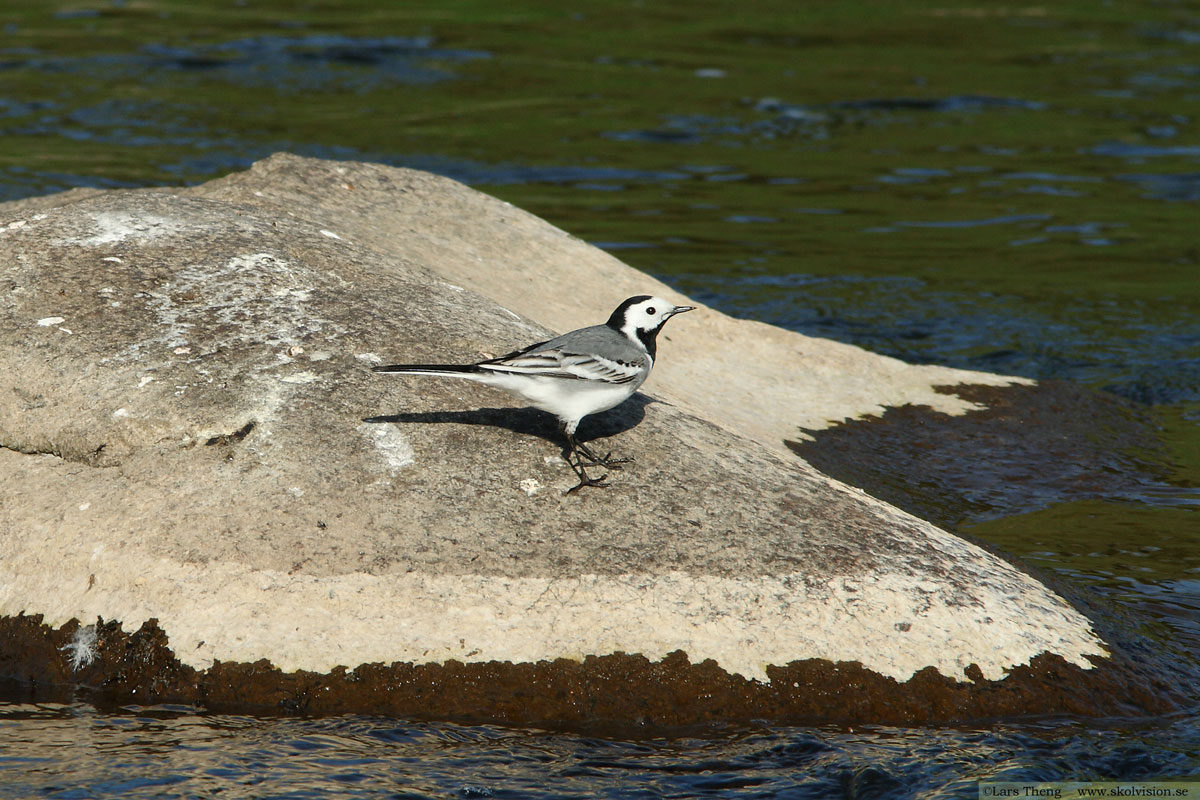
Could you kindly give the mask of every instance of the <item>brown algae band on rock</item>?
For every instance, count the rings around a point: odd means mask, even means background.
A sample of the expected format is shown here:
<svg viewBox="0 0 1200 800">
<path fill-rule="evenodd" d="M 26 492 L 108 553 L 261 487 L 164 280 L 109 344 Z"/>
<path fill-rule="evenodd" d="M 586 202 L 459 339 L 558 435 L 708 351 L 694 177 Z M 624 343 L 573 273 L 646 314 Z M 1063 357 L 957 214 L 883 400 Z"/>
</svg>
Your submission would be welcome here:
<svg viewBox="0 0 1200 800">
<path fill-rule="evenodd" d="M 386 353 L 418 364 L 493 357 L 504 342 L 516 346 L 597 321 L 625 296 L 654 293 L 684 305 L 680 295 L 526 213 L 447 179 L 412 170 L 276 156 L 240 173 L 191 189 L 85 192 L 0 205 L 0 615 L 37 615 L 50 630 L 101 618 L 133 631 L 156 619 L 180 668 L 206 674 L 222 665 L 268 661 L 277 670 L 325 674 L 370 663 L 452 664 L 533 664 L 627 653 L 656 663 L 677 651 L 732 678 L 764 686 L 775 670 L 798 661 L 854 662 L 883 681 L 905 681 L 931 668 L 951 682 L 992 681 L 1046 656 L 1085 675 L 1110 654 L 1088 619 L 1053 591 L 991 553 L 819 473 L 786 449 L 798 431 L 898 404 L 929 401 L 948 414 L 974 406 L 932 388 L 952 383 L 1009 384 L 1015 379 L 919 366 L 698 309 L 659 338 L 661 362 L 640 395 L 583 423 L 581 437 L 614 441 L 636 461 L 606 490 L 563 497 L 574 476 L 563 462 L 554 419 L 487 387 L 439 382 L 382 382 L 369 371 Z"/>
<path fill-rule="evenodd" d="M 812 659 L 770 668 L 768 682 L 752 681 L 727 673 L 710 660 L 693 664 L 681 650 L 656 661 L 625 653 L 529 663 L 447 661 L 441 664 L 377 663 L 323 673 L 281 671 L 265 660 L 252 663 L 217 663 L 201 672 L 180 664 L 171 651 L 167 637 L 152 619 L 132 633 L 102 619 L 84 627 L 73 622 L 55 631 L 31 616 L 0 618 L 0 689 L 18 701 L 73 702 L 83 697 L 103 705 L 183 703 L 221 712 L 329 714 L 368 713 L 417 718 L 597 728 L 635 735 L 646 726 L 672 726 L 769 720 L 807 724 L 872 722 L 898 725 L 931 724 L 1022 715 L 1066 713 L 1078 716 L 1167 712 L 1175 708 L 1162 688 L 1153 686 L 1134 664 L 1085 671 L 1044 653 L 999 682 L 959 682 L 928 668 L 901 683 L 855 664 Z"/>
</svg>

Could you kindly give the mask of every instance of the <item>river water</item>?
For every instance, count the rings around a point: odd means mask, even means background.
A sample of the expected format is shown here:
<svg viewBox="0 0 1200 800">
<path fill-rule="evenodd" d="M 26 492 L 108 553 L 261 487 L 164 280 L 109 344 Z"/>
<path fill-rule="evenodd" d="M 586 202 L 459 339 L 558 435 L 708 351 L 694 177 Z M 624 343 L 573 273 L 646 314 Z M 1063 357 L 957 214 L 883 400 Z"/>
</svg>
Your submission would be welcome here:
<svg viewBox="0 0 1200 800">
<path fill-rule="evenodd" d="M 989 542 L 1131 619 L 1153 643 L 1200 661 L 1200 8 L 1181 2 L 1064 2 L 1028 6 L 983 4 L 622 2 L 567 9 L 552 2 L 341 3 L 8 0 L 0 10 L 0 201 L 82 186 L 124 187 L 202 182 L 280 150 L 321 157 L 377 161 L 440 172 L 519 205 L 728 313 L 852 343 L 905 360 L 1070 381 L 1124 400 L 1150 433 L 1110 460 L 1125 476 L 1121 491 L 1081 486 L 1048 494 L 999 483 L 943 523 Z M 950 729 L 823 729 L 774 727 L 581 734 L 353 718 L 315 720 L 204 715 L 188 708 L 97 709 L 84 705 L 0 707 L 0 797 L 976 797 L 978 780 L 1177 779 L 1200 775 L 1200 727 L 1193 712 L 1162 720 L 1043 719 Z"/>
</svg>

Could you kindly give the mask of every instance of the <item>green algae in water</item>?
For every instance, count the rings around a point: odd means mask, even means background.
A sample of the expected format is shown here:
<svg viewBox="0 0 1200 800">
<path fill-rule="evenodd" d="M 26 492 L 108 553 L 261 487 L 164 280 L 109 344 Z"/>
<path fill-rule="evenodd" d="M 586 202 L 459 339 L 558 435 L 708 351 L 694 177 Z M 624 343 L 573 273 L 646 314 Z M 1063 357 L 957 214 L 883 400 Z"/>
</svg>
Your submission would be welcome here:
<svg viewBox="0 0 1200 800">
<path fill-rule="evenodd" d="M 1195 497 L 1194 505 L 1156 506 L 1135 502 L 1111 502 L 1088 500 L 1059 504 L 1044 510 L 964 526 L 964 531 L 987 540 L 1032 563 L 1068 574 L 1075 580 L 1119 589 L 1128 587 L 1128 580 L 1161 584 L 1190 580 L 1196 584 L 1195 600 L 1200 601 L 1200 571 L 1195 562 L 1195 533 L 1200 521 L 1200 497 Z"/>
</svg>

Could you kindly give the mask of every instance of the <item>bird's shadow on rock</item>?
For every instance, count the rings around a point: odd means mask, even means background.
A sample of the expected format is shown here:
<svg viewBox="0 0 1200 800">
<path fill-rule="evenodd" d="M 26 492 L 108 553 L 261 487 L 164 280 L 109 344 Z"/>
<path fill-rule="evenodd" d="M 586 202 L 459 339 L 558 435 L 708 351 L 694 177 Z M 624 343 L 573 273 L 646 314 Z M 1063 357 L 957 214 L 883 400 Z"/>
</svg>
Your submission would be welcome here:
<svg viewBox="0 0 1200 800">
<path fill-rule="evenodd" d="M 363 418 L 362 422 L 382 424 L 389 423 L 408 424 L 412 423 L 435 424 L 447 423 L 490 426 L 504 428 L 520 434 L 538 436 L 556 445 L 566 445 L 557 421 L 552 414 L 531 407 L 485 408 L 457 411 L 406 412 Z M 584 443 L 595 438 L 612 436 L 632 429 L 644 419 L 646 406 L 658 401 L 638 393 L 614 409 L 586 417 L 581 423 L 577 438 Z"/>
</svg>

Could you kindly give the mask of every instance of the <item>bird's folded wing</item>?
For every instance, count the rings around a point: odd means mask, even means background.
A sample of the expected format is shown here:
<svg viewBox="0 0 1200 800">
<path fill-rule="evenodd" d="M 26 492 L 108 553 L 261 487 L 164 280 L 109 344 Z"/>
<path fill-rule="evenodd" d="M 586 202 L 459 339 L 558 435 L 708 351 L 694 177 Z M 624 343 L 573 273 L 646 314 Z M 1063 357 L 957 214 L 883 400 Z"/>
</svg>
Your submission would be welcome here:
<svg viewBox="0 0 1200 800">
<path fill-rule="evenodd" d="M 592 354 L 569 353 L 558 349 L 545 349 L 534 352 L 518 352 L 482 363 L 478 366 L 488 370 L 566 379 L 578 379 L 620 384 L 635 380 L 640 374 L 639 364 L 609 359 Z"/>
<path fill-rule="evenodd" d="M 641 372 L 638 364 L 611 359 L 596 355 L 565 354 L 562 361 L 564 369 L 580 378 L 619 384 L 627 383 L 638 378 Z"/>
</svg>

